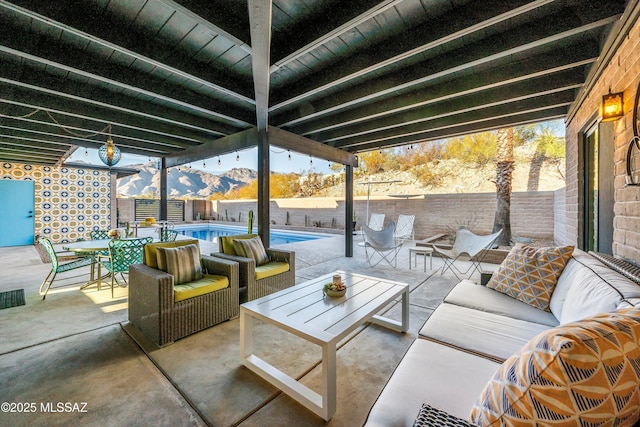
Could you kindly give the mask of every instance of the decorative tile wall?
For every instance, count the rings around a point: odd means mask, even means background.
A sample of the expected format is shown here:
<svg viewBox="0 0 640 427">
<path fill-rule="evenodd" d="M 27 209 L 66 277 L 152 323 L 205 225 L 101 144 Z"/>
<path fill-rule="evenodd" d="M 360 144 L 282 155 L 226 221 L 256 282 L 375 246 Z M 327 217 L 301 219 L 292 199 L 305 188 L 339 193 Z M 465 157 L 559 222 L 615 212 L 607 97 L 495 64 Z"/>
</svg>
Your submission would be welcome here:
<svg viewBox="0 0 640 427">
<path fill-rule="evenodd" d="M 10 163 L 3 163 L 0 169 L 0 179 L 29 180 L 34 181 L 35 217 L 35 235 L 49 238 L 53 243 L 71 241 L 81 238 L 88 239 L 90 230 L 106 229 L 110 228 L 110 176 L 108 171 L 61 167 L 30 165 Z"/>
</svg>

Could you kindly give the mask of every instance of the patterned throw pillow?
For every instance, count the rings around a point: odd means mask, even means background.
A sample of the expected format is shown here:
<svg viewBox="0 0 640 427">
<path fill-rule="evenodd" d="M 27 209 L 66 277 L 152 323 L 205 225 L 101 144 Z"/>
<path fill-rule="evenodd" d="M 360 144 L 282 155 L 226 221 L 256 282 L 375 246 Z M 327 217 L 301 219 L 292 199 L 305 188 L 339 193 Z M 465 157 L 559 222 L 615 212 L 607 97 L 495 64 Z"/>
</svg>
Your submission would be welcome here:
<svg viewBox="0 0 640 427">
<path fill-rule="evenodd" d="M 236 253 L 241 256 L 254 259 L 257 266 L 264 265 L 270 261 L 262 242 L 260 237 L 256 237 L 249 239 L 234 239 L 234 245 Z"/>
<path fill-rule="evenodd" d="M 505 361 L 494 376 L 485 387 L 471 412 L 470 420 L 478 425 L 535 425 L 568 426 L 592 425 L 605 426 L 631 426 L 639 419 L 640 409 L 640 309 L 632 308 L 613 313 L 603 313 L 590 318 L 549 329 L 535 337 L 518 352 Z"/>
<path fill-rule="evenodd" d="M 199 247 L 193 244 L 173 248 L 167 247 L 157 247 L 157 258 L 158 268 L 174 276 L 174 285 L 186 283 L 201 279 L 203 275 Z"/>
<path fill-rule="evenodd" d="M 542 310 L 550 311 L 549 305 L 552 294 L 556 286 L 558 278 L 571 258 L 574 246 L 534 248 L 518 244 L 513 248 L 487 283 L 487 287 L 491 288 Z"/>
</svg>

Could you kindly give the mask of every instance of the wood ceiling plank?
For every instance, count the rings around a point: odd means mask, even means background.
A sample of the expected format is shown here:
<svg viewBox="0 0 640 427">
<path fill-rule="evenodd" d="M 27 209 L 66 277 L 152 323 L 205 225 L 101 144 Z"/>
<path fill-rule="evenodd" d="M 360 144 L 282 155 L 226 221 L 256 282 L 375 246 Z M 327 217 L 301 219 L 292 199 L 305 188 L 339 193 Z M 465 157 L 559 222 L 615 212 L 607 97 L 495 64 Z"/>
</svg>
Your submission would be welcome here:
<svg viewBox="0 0 640 427">
<path fill-rule="evenodd" d="M 572 23 L 564 23 L 566 28 L 541 25 L 536 25 L 538 32 L 530 28 L 520 28 L 500 37 L 500 40 L 485 40 L 455 52 L 450 52 L 442 56 L 402 70 L 402 73 L 395 73 L 372 80 L 364 81 L 360 84 L 330 95 L 317 99 L 306 99 L 313 107 L 314 113 L 301 117 L 298 112 L 291 113 L 285 120 L 279 119 L 278 123 L 294 124 L 313 119 L 330 113 L 334 113 L 402 93 L 409 93 L 421 84 L 437 81 L 460 72 L 467 72 L 479 67 L 503 63 L 521 56 L 535 55 L 539 51 L 549 51 L 551 46 L 562 47 L 562 43 L 570 44 L 575 39 L 587 43 L 585 37 L 615 21 L 618 17 L 609 17 L 572 28 Z M 295 106 L 300 100 L 305 100 L 306 96 L 287 106 Z"/>
<path fill-rule="evenodd" d="M 244 49 L 247 53 L 251 53 L 251 49 L 248 11 L 245 3 L 232 0 L 158 0 L 174 8 L 179 12 L 189 17 L 209 31 L 220 35 L 236 44 Z"/>
<path fill-rule="evenodd" d="M 59 70 L 63 73 L 69 73 L 88 79 L 87 84 L 95 84 L 94 81 L 128 91 L 154 99 L 157 98 L 172 105 L 178 110 L 193 110 L 196 114 L 207 116 L 221 123 L 217 126 L 220 132 L 229 133 L 233 131 L 230 127 L 225 130 L 225 126 L 242 127 L 251 125 L 243 119 L 250 119 L 248 112 L 238 110 L 232 107 L 217 104 L 210 98 L 205 98 L 200 95 L 190 94 L 177 87 L 171 87 L 171 81 L 154 81 L 148 74 L 136 72 L 128 68 L 110 65 L 100 61 L 96 61 L 80 52 L 46 43 L 40 43 L 38 51 L 30 51 L 29 47 L 19 46 L 10 40 L 5 40 L 3 45 L 0 45 L 0 52 L 28 59 L 32 61 L 41 63 Z"/>
<path fill-rule="evenodd" d="M 389 114 L 375 120 L 374 123 L 366 122 L 325 133 L 314 134 L 314 139 L 326 142 L 340 141 L 356 136 L 364 136 L 405 126 L 410 124 L 433 121 L 448 116 L 505 104 L 566 91 L 571 91 L 569 96 L 574 96 L 574 91 L 580 88 L 584 81 L 583 76 L 576 74 L 572 69 L 559 74 L 520 82 L 500 87 L 415 109 L 394 114 Z"/>
<path fill-rule="evenodd" d="M 183 75 L 189 78 L 199 80 L 208 85 L 213 89 L 244 102 L 253 104 L 248 83 L 243 81 L 235 80 L 232 76 L 218 68 L 203 65 L 193 60 L 192 56 L 175 49 L 169 49 L 150 36 L 133 30 L 127 25 L 126 19 L 114 19 L 112 14 L 102 14 L 97 21 L 94 15 L 83 14 L 81 10 L 71 14 L 65 13 L 64 5 L 69 4 L 63 1 L 51 2 L 31 2 L 27 0 L 14 0 L 12 4 L 0 3 L 3 10 L 9 10 L 31 18 L 33 22 L 43 27 L 69 32 L 77 37 L 92 41 L 116 50 L 130 56 L 136 60 L 149 62 L 158 67 L 164 68 L 173 73 Z M 124 8 L 129 2 L 124 2 L 120 7 Z M 123 13 L 120 8 L 118 13 Z"/>
<path fill-rule="evenodd" d="M 46 91 L 33 89 L 23 86 L 13 85 L 12 90 L 4 92 L 0 103 L 5 104 L 22 106 L 32 110 L 41 109 L 57 114 L 91 120 L 105 125 L 109 123 L 126 128 L 148 133 L 151 140 L 158 136 L 159 144 L 165 144 L 176 149 L 192 146 L 216 138 L 211 133 L 184 128 L 170 122 L 162 123 L 156 116 L 131 114 L 130 111 L 115 109 L 107 105 L 101 105 L 97 103 L 87 103 L 73 97 L 60 97 Z M 0 76 L 0 85 L 4 86 L 4 83 L 13 83 Z"/>
<path fill-rule="evenodd" d="M 396 128 L 392 131 L 382 131 L 363 137 L 354 137 L 332 144 L 338 148 L 360 150 L 362 147 L 377 143 L 383 146 L 394 146 L 398 140 L 420 140 L 424 134 L 429 132 L 449 130 L 460 126 L 478 124 L 498 118 L 510 117 L 515 115 L 550 110 L 557 108 L 563 108 L 565 112 L 573 100 L 574 93 L 563 92 L 487 108 L 481 110 L 452 115 L 428 122 L 417 123 Z"/>
<path fill-rule="evenodd" d="M 395 31 L 394 39 L 402 42 L 391 43 L 384 41 L 366 50 L 348 55 L 348 60 L 343 60 L 328 70 L 323 70 L 322 85 L 333 84 L 328 82 L 345 83 L 350 80 L 354 80 L 406 58 L 443 45 L 455 39 L 468 36 L 485 28 L 507 20 L 516 15 L 526 13 L 552 0 L 539 0 L 529 3 L 526 7 L 516 8 L 528 3 L 524 0 L 517 0 L 508 5 L 498 0 L 480 0 L 474 4 L 481 6 L 482 16 L 477 16 L 472 20 L 463 20 L 455 10 L 440 18 L 438 26 L 425 25 L 417 30 Z M 300 97 L 309 96 L 316 90 L 321 90 L 320 84 L 313 78 L 300 83 L 287 85 L 288 89 L 281 97 L 274 93 L 274 103 L 272 111 L 285 106 Z M 281 76 L 282 81 L 290 80 L 285 76 Z M 294 60 L 301 55 L 297 55 L 289 59 Z M 316 47 L 326 43 L 316 43 Z M 314 50 L 309 48 L 305 53 Z"/>
<path fill-rule="evenodd" d="M 510 115 L 490 118 L 470 123 L 461 123 L 440 129 L 435 129 L 411 135 L 401 135 L 385 140 L 384 144 L 375 141 L 349 147 L 342 147 L 347 150 L 355 152 L 363 152 L 383 148 L 388 148 L 423 142 L 456 137 L 475 133 L 495 130 L 503 128 L 523 125 L 564 118 L 566 116 L 567 106 L 552 107 L 554 108 L 536 110 L 529 112 L 521 112 Z"/>
<path fill-rule="evenodd" d="M 45 94 L 64 99 L 76 101 L 116 111 L 130 115 L 162 122 L 176 127 L 175 134 L 189 129 L 204 134 L 208 133 L 214 136 L 220 136 L 225 134 L 214 129 L 215 123 L 210 120 L 170 108 L 165 108 L 122 95 L 118 95 L 108 91 L 104 91 L 81 84 L 76 84 L 65 80 L 61 80 L 37 73 L 31 73 L 27 70 L 23 70 L 18 73 L 11 73 L 8 66 L 0 67 L 0 84 L 8 84 L 13 85 L 37 92 L 36 99 Z M 6 77 L 18 75 L 22 78 L 20 82 Z"/>
<path fill-rule="evenodd" d="M 596 43 L 569 46 L 566 50 L 533 56 L 524 60 L 474 73 L 473 80 L 463 76 L 450 80 L 427 86 L 422 89 L 357 108 L 352 109 L 339 115 L 332 115 L 297 125 L 291 126 L 290 130 L 294 132 L 305 136 L 358 123 L 383 117 L 387 115 L 458 97 L 475 93 L 533 78 L 566 70 L 573 70 L 576 75 L 584 76 L 586 66 L 596 61 L 598 53 L 598 47 Z M 274 125 L 286 125 L 273 118 Z"/>
</svg>

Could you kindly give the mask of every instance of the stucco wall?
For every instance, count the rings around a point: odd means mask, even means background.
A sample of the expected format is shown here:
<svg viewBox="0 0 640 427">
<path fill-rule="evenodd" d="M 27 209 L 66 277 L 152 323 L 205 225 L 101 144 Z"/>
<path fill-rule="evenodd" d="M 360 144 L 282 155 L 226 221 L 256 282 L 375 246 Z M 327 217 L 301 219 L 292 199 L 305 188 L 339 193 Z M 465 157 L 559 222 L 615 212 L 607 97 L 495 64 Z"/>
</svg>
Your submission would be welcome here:
<svg viewBox="0 0 640 427">
<path fill-rule="evenodd" d="M 614 232 L 612 249 L 614 254 L 640 263 L 640 187 L 625 187 L 625 162 L 628 145 L 633 135 L 632 125 L 633 105 L 637 87 L 640 80 L 640 24 L 637 20 L 624 40 L 584 101 L 579 107 L 575 115 L 567 124 L 566 138 L 567 142 L 566 181 L 566 217 L 563 221 L 566 226 L 566 234 L 561 240 L 565 243 L 577 244 L 580 238 L 580 218 L 582 211 L 579 201 L 580 182 L 582 174 L 579 156 L 580 133 L 597 117 L 602 116 L 599 112 L 602 96 L 609 92 L 624 92 L 624 117 L 614 122 L 614 156 L 613 161 L 615 173 L 614 216 Z"/>
</svg>

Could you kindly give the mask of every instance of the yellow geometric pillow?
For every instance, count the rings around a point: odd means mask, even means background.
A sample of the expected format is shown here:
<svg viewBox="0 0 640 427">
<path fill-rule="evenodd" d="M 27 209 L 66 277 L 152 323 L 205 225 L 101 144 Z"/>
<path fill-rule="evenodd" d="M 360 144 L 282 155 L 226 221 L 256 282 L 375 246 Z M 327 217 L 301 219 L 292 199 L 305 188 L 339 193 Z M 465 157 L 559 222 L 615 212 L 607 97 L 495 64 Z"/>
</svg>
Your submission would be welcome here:
<svg viewBox="0 0 640 427">
<path fill-rule="evenodd" d="M 542 310 L 550 311 L 549 306 L 551 296 L 556 286 L 558 278 L 571 258 L 574 248 L 573 246 L 536 248 L 517 244 L 510 252 L 486 285 L 489 287 Z"/>
<path fill-rule="evenodd" d="M 640 309 L 632 308 L 615 313 L 603 313 L 593 317 L 553 328 L 541 333 L 503 363 L 494 377 L 486 386 L 472 409 L 470 420 L 478 425 L 533 425 L 570 426 L 596 425 L 601 426 L 620 426 L 633 425 L 640 417 Z"/>
</svg>

